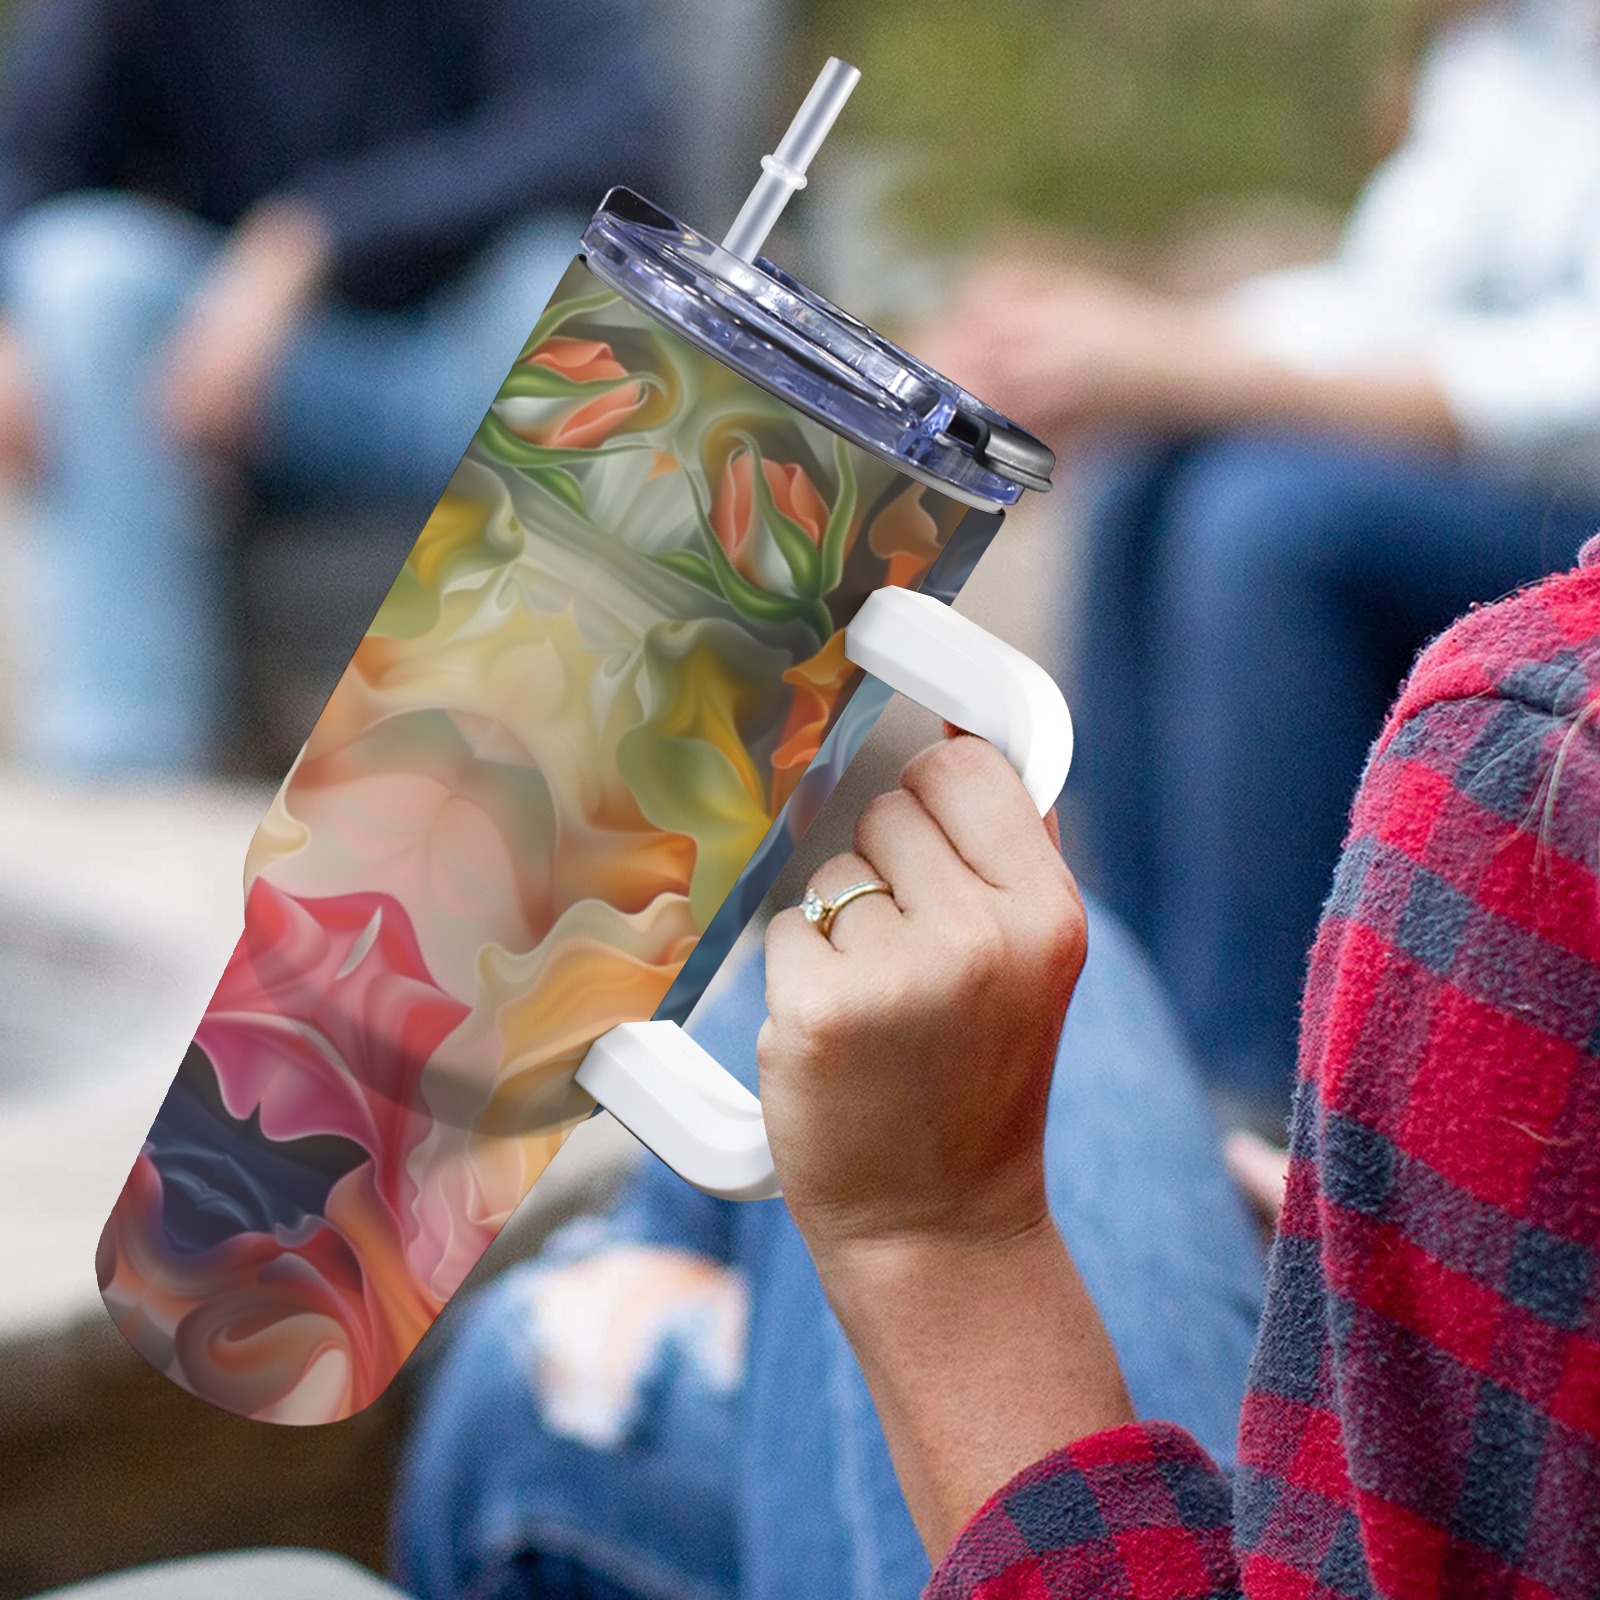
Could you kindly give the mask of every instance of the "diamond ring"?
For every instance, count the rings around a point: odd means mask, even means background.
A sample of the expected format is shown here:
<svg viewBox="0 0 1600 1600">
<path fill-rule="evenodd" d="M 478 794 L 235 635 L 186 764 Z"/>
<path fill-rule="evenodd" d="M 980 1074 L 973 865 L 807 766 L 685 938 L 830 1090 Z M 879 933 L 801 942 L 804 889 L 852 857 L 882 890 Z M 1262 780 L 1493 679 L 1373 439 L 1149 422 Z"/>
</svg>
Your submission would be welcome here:
<svg viewBox="0 0 1600 1600">
<path fill-rule="evenodd" d="M 838 913 L 850 902 L 868 895 L 880 893 L 893 895 L 892 887 L 882 880 L 869 880 L 853 884 L 841 890 L 830 899 L 824 899 L 815 888 L 809 888 L 798 906 L 805 920 L 817 927 L 824 937 L 828 937 Z"/>
</svg>

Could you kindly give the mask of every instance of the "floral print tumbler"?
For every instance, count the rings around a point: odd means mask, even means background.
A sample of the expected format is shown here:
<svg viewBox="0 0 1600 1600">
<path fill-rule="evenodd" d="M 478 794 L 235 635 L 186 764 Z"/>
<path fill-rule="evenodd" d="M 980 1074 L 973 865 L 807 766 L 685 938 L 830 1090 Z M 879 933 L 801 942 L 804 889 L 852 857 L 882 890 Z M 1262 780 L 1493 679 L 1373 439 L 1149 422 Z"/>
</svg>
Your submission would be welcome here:
<svg viewBox="0 0 1600 1600">
<path fill-rule="evenodd" d="M 951 596 L 1021 488 L 1049 481 L 1045 448 L 765 262 L 745 263 L 625 189 L 603 203 L 257 832 L 248 856 L 244 931 L 104 1230 L 97 1265 L 105 1303 L 125 1338 L 157 1369 L 204 1400 L 257 1419 L 308 1424 L 346 1418 L 380 1394 L 573 1127 L 595 1107 L 572 1079 L 590 1044 L 618 1023 L 685 1014 L 884 701 L 844 656 L 844 627 L 873 590 L 893 584 Z"/>
</svg>

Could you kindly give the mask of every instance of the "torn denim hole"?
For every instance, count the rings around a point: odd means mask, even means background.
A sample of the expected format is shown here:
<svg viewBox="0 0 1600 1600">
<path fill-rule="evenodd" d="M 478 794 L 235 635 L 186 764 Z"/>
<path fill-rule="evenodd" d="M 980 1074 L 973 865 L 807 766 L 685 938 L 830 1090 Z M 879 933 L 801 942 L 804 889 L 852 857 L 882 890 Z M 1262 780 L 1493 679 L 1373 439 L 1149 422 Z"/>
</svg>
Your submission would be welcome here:
<svg viewBox="0 0 1600 1600">
<path fill-rule="evenodd" d="M 550 1432 L 599 1449 L 623 1445 L 642 1420 L 654 1380 L 678 1366 L 717 1398 L 732 1395 L 744 1378 L 748 1307 L 747 1288 L 738 1273 L 701 1255 L 652 1246 L 617 1246 L 582 1260 L 536 1268 L 522 1277 L 517 1294 L 523 1302 L 524 1370 L 534 1402 Z"/>
</svg>

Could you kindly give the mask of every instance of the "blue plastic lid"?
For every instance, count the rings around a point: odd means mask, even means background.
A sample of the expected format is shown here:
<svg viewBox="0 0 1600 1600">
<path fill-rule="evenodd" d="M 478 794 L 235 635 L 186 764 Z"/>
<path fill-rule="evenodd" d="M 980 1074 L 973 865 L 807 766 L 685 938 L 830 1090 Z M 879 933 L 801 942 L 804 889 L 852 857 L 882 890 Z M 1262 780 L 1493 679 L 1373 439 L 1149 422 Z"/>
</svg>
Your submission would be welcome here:
<svg viewBox="0 0 1600 1600">
<path fill-rule="evenodd" d="M 847 438 L 958 499 L 990 509 L 1015 504 L 1025 489 L 1048 490 L 1055 457 L 1046 445 L 954 383 L 815 293 L 762 256 L 749 264 L 626 188 L 610 190 L 582 238 L 588 267 L 608 286 L 731 368 Z"/>
</svg>

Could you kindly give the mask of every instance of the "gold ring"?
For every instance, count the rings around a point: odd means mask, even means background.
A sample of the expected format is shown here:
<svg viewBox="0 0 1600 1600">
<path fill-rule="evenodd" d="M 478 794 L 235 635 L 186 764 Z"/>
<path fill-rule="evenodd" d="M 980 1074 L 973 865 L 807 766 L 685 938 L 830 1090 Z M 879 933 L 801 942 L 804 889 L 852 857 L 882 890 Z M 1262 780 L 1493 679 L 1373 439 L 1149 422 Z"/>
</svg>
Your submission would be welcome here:
<svg viewBox="0 0 1600 1600">
<path fill-rule="evenodd" d="M 852 901 L 874 893 L 893 894 L 890 885 L 881 880 L 869 880 L 850 885 L 840 891 L 830 899 L 825 899 L 813 888 L 808 888 L 799 906 L 805 920 L 817 927 L 824 937 L 828 937 L 838 913 Z"/>
</svg>

